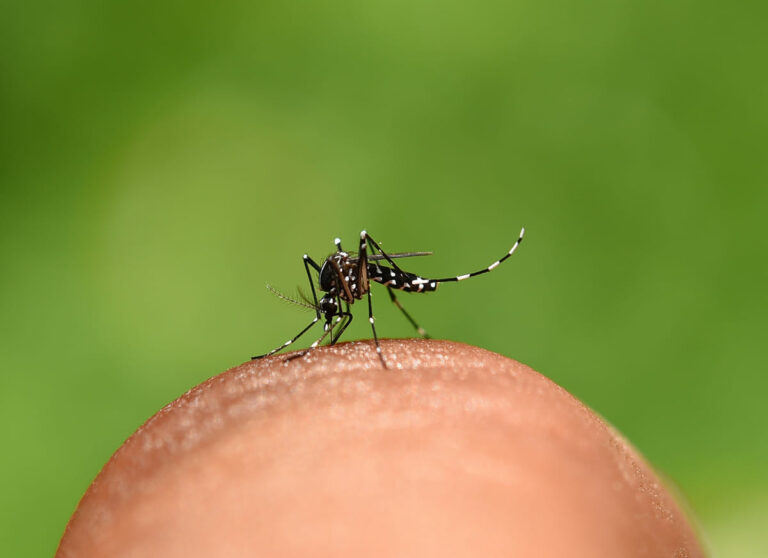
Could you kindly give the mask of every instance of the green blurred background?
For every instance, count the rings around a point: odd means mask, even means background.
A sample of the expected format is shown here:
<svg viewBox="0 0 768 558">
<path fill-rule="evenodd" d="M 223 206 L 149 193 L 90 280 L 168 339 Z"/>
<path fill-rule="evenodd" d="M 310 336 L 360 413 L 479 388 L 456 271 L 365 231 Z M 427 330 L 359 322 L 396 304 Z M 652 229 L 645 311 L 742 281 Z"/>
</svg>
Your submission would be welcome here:
<svg viewBox="0 0 768 558">
<path fill-rule="evenodd" d="M 768 556 L 768 450 L 765 364 L 768 89 L 764 3 L 657 1 L 533 2 L 329 2 L 109 3 L 77 1 L 4 4 L 0 28 L 0 349 L 0 414 L 2 425 L 0 548 L 4 556 L 50 556 L 78 500 L 113 451 L 149 416 L 195 384 L 282 342 L 310 319 L 265 291 L 267 281 L 290 294 L 306 281 L 300 255 L 326 256 L 337 234 L 350 245 L 364 227 L 389 250 L 434 250 L 435 256 L 408 262 L 420 274 L 453 275 L 481 268 L 505 253 L 523 225 L 528 237 L 513 259 L 492 274 L 423 296 L 402 295 L 405 306 L 435 336 L 479 345 L 525 362 L 564 386 L 616 425 L 685 495 L 715 555 Z M 375 299 L 377 323 L 383 337 L 412 336 L 412 329 L 381 292 Z M 357 319 L 345 339 L 370 337 L 367 322 Z"/>
</svg>

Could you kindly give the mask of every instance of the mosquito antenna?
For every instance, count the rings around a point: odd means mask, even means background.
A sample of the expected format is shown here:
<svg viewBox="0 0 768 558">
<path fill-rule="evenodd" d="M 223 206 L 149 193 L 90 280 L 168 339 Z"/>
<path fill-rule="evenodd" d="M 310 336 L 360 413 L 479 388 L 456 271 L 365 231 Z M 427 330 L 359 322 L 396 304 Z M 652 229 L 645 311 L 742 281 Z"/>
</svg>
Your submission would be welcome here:
<svg viewBox="0 0 768 558">
<path fill-rule="evenodd" d="M 266 287 L 269 290 L 280 299 L 298 306 L 313 310 L 314 311 L 316 310 L 315 306 L 308 301 L 304 302 L 296 300 L 283 294 L 267 283 Z"/>
</svg>

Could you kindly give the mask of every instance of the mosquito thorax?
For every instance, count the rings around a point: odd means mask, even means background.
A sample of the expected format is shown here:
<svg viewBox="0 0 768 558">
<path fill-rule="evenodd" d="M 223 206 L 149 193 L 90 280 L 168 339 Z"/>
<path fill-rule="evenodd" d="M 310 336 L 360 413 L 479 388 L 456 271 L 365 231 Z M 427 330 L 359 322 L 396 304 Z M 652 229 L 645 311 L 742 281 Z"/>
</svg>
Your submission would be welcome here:
<svg viewBox="0 0 768 558">
<path fill-rule="evenodd" d="M 348 258 L 348 254 L 344 252 L 340 252 L 332 255 L 327 258 L 321 267 L 319 274 L 319 286 L 322 291 L 331 291 L 335 286 L 335 272 L 332 260 L 338 264 L 340 268 L 343 268 L 344 263 Z"/>
<path fill-rule="evenodd" d="M 322 266 L 319 273 L 319 286 L 320 290 L 325 291 L 330 291 L 333 286 L 333 269 L 330 263 L 331 257 L 330 257 L 325 260 Z"/>
</svg>

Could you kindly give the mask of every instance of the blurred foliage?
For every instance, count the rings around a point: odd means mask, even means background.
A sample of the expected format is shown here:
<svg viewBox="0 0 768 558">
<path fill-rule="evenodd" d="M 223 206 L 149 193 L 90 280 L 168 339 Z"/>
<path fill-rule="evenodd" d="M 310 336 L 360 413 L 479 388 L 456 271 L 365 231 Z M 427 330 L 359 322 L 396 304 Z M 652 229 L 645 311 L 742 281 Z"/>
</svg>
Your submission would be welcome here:
<svg viewBox="0 0 768 558">
<path fill-rule="evenodd" d="M 523 224 L 528 238 L 514 257 L 495 273 L 423 296 L 403 295 L 403 303 L 435 337 L 460 340 L 515 357 L 554 379 L 614 423 L 686 496 L 713 550 L 725 556 L 768 555 L 761 530 L 768 520 L 766 389 L 766 237 L 768 120 L 765 3 L 700 1 L 492 2 L 329 2 L 75 2 L 5 3 L 0 24 L 0 410 L 3 425 L 1 547 L 5 556 L 50 556 L 80 496 L 114 450 L 150 415 L 194 384 L 282 342 L 309 320 L 265 291 L 266 281 L 288 292 L 305 282 L 301 254 L 322 258 L 332 250 L 333 236 L 354 240 L 364 227 L 391 250 L 433 250 L 436 255 L 408 262 L 419 274 L 459 274 L 487 265 L 505 252 Z M 410 326 L 380 293 L 374 301 L 382 336 L 412 336 Z M 366 320 L 355 320 L 346 339 L 370 336 Z"/>
</svg>

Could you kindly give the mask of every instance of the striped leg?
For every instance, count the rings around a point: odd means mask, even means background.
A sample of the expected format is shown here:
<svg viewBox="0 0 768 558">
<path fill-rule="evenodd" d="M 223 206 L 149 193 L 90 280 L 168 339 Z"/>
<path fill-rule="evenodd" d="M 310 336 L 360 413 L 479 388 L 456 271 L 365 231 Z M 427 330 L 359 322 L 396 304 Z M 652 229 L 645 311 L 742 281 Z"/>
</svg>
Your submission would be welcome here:
<svg viewBox="0 0 768 558">
<path fill-rule="evenodd" d="M 386 286 L 391 300 L 400 310 L 411 324 L 417 331 L 422 338 L 430 338 L 425 329 L 418 325 L 412 317 L 401 304 L 394 293 L 393 289 L 389 286 Z M 370 245 L 372 254 L 380 253 L 395 269 L 402 277 L 408 275 L 399 268 L 392 258 L 388 256 L 372 238 L 365 233 L 365 241 Z M 361 252 L 363 249 L 361 246 Z"/>
<path fill-rule="evenodd" d="M 410 315 L 404 308 L 396 297 L 392 288 L 391 287 L 387 287 L 388 292 L 390 296 L 391 300 L 402 312 L 408 320 L 417 331 L 421 337 L 429 339 L 430 337 L 424 328 L 420 327 Z"/>
<path fill-rule="evenodd" d="M 368 271 L 367 266 L 368 262 L 367 257 L 367 248 L 366 243 L 368 236 L 366 231 L 361 231 L 358 258 L 357 277 L 358 289 L 360 289 L 357 294 L 369 291 L 370 287 L 368 279 Z"/>
<path fill-rule="evenodd" d="M 320 268 L 316 262 L 310 257 L 306 254 L 303 255 L 303 260 L 305 268 L 311 288 L 313 299 L 314 305 L 316 309 L 318 308 L 318 302 L 314 285 L 314 282 L 309 267 L 312 266 L 319 274 Z M 319 310 L 317 310 L 317 313 L 318 319 L 320 315 Z"/>
<path fill-rule="evenodd" d="M 363 252 L 364 241 L 370 245 L 372 254 L 380 253 L 391 266 L 396 270 L 402 274 L 406 274 L 395 262 L 389 255 L 385 253 L 375 241 L 368 235 L 366 231 L 361 232 L 361 252 Z"/>
<path fill-rule="evenodd" d="M 349 306 L 347 303 L 347 308 L 345 312 L 341 312 L 340 315 L 346 317 L 346 321 L 342 324 L 339 331 L 335 334 L 331 340 L 330 344 L 333 345 L 335 344 L 352 321 L 353 316 L 349 310 Z"/>
<path fill-rule="evenodd" d="M 251 357 L 253 361 L 254 360 L 259 359 L 270 356 L 292 344 L 294 342 L 319 321 L 320 317 L 319 312 L 318 314 L 312 321 L 312 322 L 308 325 L 294 337 L 278 347 L 269 352 L 265 354 Z"/>
<path fill-rule="evenodd" d="M 486 268 L 475 272 L 454 277 L 438 279 L 418 279 L 413 282 L 417 284 L 438 283 L 460 281 L 486 273 L 493 270 L 512 255 L 523 240 L 525 229 L 523 228 L 520 233 L 519 237 L 507 254 Z"/>
<path fill-rule="evenodd" d="M 336 341 L 347 327 L 348 323 L 343 323 L 339 332 L 334 335 L 333 329 L 343 321 L 350 313 L 349 309 L 349 305 L 347 302 L 347 307 L 345 312 L 341 310 L 342 304 L 342 299 L 339 297 L 337 297 L 336 302 L 338 311 L 336 315 L 335 313 L 336 318 L 335 322 L 332 323 L 330 327 L 330 337 L 328 345 L 330 346 L 335 344 Z"/>
<path fill-rule="evenodd" d="M 295 353 L 287 357 L 285 361 L 289 361 L 303 356 L 307 354 L 314 349 L 330 334 L 332 334 L 333 328 L 336 325 L 342 320 L 342 315 L 339 315 L 336 320 L 335 324 L 331 322 L 326 322 L 324 325 L 324 330 L 323 334 L 306 349 Z"/>
<path fill-rule="evenodd" d="M 371 325 L 375 343 L 375 347 L 382 364 L 385 369 L 387 369 L 387 365 L 383 356 L 377 335 L 375 325 L 375 320 L 373 316 L 372 308 L 371 293 L 369 288 L 367 295 L 368 297 L 369 321 Z"/>
<path fill-rule="evenodd" d="M 299 354 L 299 356 L 308 352 L 312 349 L 316 348 L 329 334 L 332 334 L 333 328 L 335 324 L 329 321 L 325 323 L 324 327 L 324 331 L 322 335 L 318 339 L 312 343 L 308 349 Z M 341 321 L 342 317 L 340 315 L 336 320 L 336 325 Z"/>
<path fill-rule="evenodd" d="M 375 326 L 375 320 L 372 309 L 372 300 L 370 286 L 368 282 L 367 267 L 367 248 L 366 243 L 373 242 L 366 231 L 361 231 L 358 268 L 359 272 L 358 276 L 361 281 L 361 288 L 367 292 L 369 315 L 369 322 L 371 325 L 375 343 L 376 350 L 384 368 L 388 369 L 381 350 Z M 372 245 L 372 254 L 377 248 L 388 261 L 392 260 L 382 252 L 374 242 Z"/>
</svg>

